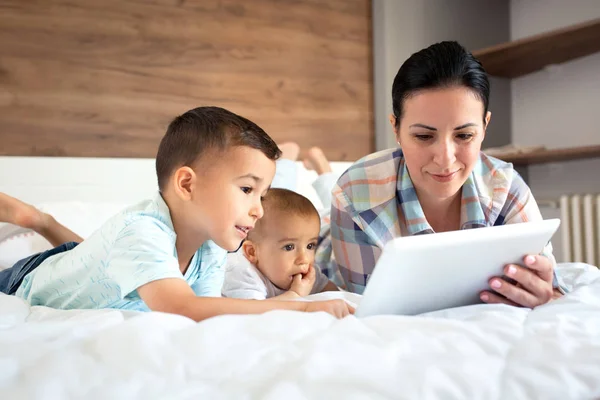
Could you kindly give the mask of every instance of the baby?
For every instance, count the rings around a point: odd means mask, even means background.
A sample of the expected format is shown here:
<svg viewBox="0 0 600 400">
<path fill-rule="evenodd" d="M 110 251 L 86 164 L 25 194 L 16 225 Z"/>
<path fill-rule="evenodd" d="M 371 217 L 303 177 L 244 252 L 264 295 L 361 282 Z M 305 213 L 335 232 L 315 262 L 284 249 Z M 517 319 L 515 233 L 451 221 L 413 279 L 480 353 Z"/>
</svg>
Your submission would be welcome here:
<svg viewBox="0 0 600 400">
<path fill-rule="evenodd" d="M 273 188 L 268 191 L 263 201 L 264 216 L 258 221 L 238 252 L 230 255 L 222 292 L 225 297 L 248 299 L 274 299 L 287 300 L 325 291 L 333 291 L 338 290 L 337 286 L 329 280 L 315 263 L 315 255 L 319 241 L 321 226 L 321 217 L 315 207 L 309 199 L 291 190 L 280 188 Z M 334 182 L 328 162 L 320 149 L 314 148 L 309 151 L 305 165 L 310 169 L 316 170 L 319 176 L 313 185 L 325 205 L 330 205 L 331 187 Z M 280 178 L 290 183 L 295 166 L 293 160 L 284 168 L 280 168 Z M 287 149 L 282 148 L 285 154 Z M 272 184 L 277 185 L 277 180 Z"/>
</svg>

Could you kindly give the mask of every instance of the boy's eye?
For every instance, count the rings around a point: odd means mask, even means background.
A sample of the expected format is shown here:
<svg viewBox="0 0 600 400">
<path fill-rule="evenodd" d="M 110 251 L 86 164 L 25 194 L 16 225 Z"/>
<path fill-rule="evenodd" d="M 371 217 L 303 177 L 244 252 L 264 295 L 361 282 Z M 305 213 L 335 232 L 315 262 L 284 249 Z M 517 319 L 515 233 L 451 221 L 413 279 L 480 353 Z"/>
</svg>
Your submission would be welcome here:
<svg viewBox="0 0 600 400">
<path fill-rule="evenodd" d="M 252 188 L 250 187 L 241 187 L 241 190 L 246 194 L 250 194 L 252 192 Z"/>
<path fill-rule="evenodd" d="M 316 247 L 316 243 L 311 243 L 307 245 L 307 249 L 312 250 L 314 250 Z"/>
<path fill-rule="evenodd" d="M 294 250 L 294 245 L 292 244 L 288 244 L 284 246 L 283 245 L 283 249 L 286 251 L 290 251 Z"/>
</svg>

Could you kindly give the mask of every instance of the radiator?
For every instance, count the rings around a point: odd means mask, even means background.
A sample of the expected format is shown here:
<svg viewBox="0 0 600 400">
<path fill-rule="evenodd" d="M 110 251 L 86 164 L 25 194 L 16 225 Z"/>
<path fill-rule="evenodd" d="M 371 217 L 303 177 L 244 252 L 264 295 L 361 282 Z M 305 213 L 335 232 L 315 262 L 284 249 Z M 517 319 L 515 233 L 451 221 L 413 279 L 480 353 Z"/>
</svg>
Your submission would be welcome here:
<svg viewBox="0 0 600 400">
<path fill-rule="evenodd" d="M 586 194 L 584 195 L 564 195 L 560 197 L 558 204 L 560 209 L 561 221 L 562 257 L 564 262 L 583 262 L 597 266 L 600 266 L 600 195 L 596 194 Z"/>
</svg>

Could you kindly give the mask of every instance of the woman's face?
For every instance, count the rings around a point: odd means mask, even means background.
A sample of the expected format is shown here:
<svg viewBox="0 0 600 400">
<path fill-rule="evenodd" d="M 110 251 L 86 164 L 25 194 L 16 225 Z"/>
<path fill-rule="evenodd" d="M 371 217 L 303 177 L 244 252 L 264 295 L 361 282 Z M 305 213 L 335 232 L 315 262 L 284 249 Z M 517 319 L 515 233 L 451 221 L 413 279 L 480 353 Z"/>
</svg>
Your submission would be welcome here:
<svg viewBox="0 0 600 400">
<path fill-rule="evenodd" d="M 483 120 L 484 106 L 472 91 L 463 87 L 450 87 L 452 88 L 435 89 L 422 91 L 405 100 L 403 107 L 403 115 L 398 129 L 395 125 L 395 119 L 393 114 L 390 119 L 395 131 L 397 139 L 403 150 L 405 161 L 413 183 L 421 201 L 425 200 L 422 196 L 427 196 L 427 200 L 432 201 L 451 198 L 458 193 L 476 164 L 485 134 L 485 129 L 489 122 L 491 113 L 487 112 L 485 126 Z"/>
</svg>

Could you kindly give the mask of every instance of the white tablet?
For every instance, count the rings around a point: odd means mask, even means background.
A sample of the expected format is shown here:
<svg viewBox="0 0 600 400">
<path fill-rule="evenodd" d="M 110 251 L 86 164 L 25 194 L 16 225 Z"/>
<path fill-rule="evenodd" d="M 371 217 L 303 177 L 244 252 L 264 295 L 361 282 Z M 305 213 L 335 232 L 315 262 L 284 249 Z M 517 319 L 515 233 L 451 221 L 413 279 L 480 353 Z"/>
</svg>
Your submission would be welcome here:
<svg viewBox="0 0 600 400">
<path fill-rule="evenodd" d="M 399 238 L 392 240 L 386 244 L 364 291 L 362 300 L 356 311 L 358 317 L 387 314 L 414 315 L 444 309 L 481 303 L 479 296 L 481 291 L 489 289 L 489 279 L 494 276 L 502 276 L 505 265 L 513 263 L 522 265 L 523 257 L 529 254 L 539 254 L 559 227 L 560 219 L 551 219 L 542 221 L 513 224 Z"/>
</svg>

